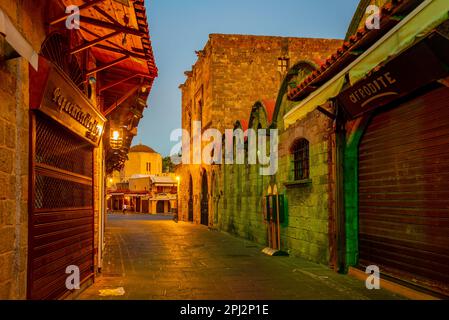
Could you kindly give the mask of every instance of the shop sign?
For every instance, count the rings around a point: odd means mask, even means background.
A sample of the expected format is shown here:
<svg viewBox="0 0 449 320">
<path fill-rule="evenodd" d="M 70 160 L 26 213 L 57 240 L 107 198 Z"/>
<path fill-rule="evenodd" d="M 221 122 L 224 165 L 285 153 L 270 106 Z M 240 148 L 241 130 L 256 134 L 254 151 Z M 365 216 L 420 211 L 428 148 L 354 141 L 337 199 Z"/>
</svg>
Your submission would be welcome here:
<svg viewBox="0 0 449 320">
<path fill-rule="evenodd" d="M 437 81 L 447 75 L 444 65 L 425 40 L 413 47 L 376 70 L 372 71 L 370 75 L 344 91 L 337 98 L 339 102 L 344 108 L 350 117 L 355 118 L 363 114 L 388 104 L 399 98 L 403 97 L 424 86 L 432 82 Z"/>
<path fill-rule="evenodd" d="M 74 86 L 72 82 L 59 68 L 52 66 L 49 71 L 48 78 L 40 105 L 38 109 L 86 140 L 90 143 L 98 146 L 102 136 L 106 119 L 96 109 L 82 92 Z"/>
</svg>

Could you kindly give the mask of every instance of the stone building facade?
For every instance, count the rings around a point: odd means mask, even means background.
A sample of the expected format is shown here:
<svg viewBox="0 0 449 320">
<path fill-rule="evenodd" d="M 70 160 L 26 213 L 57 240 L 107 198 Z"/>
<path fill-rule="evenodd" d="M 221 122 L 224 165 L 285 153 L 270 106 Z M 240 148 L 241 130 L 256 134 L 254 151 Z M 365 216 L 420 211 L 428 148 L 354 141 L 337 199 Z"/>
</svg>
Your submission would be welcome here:
<svg viewBox="0 0 449 320">
<path fill-rule="evenodd" d="M 313 68 L 319 65 L 341 44 L 340 40 L 273 37 L 261 36 L 229 35 L 212 34 L 204 49 L 198 53 L 198 60 L 191 71 L 186 72 L 187 80 L 182 86 L 182 126 L 188 132 L 192 132 L 192 121 L 202 121 L 202 132 L 209 128 L 219 129 L 223 134 L 225 129 L 234 129 L 237 123 L 245 130 L 249 125 L 255 128 L 267 128 L 272 125 L 280 87 L 287 90 L 296 79 L 286 75 L 295 66 L 305 64 Z M 206 225 L 213 228 L 227 231 L 262 243 L 266 242 L 266 230 L 263 215 L 263 197 L 274 178 L 258 175 L 258 166 L 236 165 L 215 165 L 194 164 L 181 166 L 178 171 L 181 175 L 180 202 L 180 219 Z M 270 106 L 267 112 L 265 103 Z M 302 72 L 309 71 L 306 67 Z"/>
<path fill-rule="evenodd" d="M 277 100 L 266 100 L 255 103 L 248 118 L 236 121 L 234 128 L 243 130 L 252 129 L 277 129 L 279 134 L 279 157 L 277 174 L 270 176 L 262 176 L 259 171 L 261 165 L 222 165 L 220 169 L 220 184 L 223 188 L 223 195 L 219 203 L 218 216 L 218 228 L 270 247 L 270 238 L 276 237 L 279 233 L 279 245 L 271 244 L 275 248 L 294 256 L 300 256 L 309 260 L 328 265 L 331 257 L 330 222 L 331 206 L 329 192 L 332 181 L 330 177 L 332 160 L 331 135 L 333 121 L 319 111 L 308 114 L 305 118 L 289 127 L 284 126 L 283 118 L 296 103 L 287 99 L 287 94 L 292 86 L 298 83 L 316 69 L 316 65 L 306 61 L 300 61 L 290 68 L 280 87 Z M 278 223 L 269 223 L 267 211 L 267 197 L 274 194 L 283 195 L 284 218 L 279 224 L 279 231 L 273 232 L 272 227 L 278 228 Z M 306 141 L 307 172 L 295 172 L 295 157 L 294 146 L 301 141 Z"/>
<path fill-rule="evenodd" d="M 342 249 L 338 226 L 337 208 L 338 194 L 336 190 L 343 187 L 337 184 L 338 158 L 335 116 L 337 111 L 334 104 L 328 103 L 320 108 L 301 112 L 301 116 L 293 123 L 285 123 L 284 119 L 300 102 L 288 99 L 289 93 L 313 73 L 320 74 L 318 70 L 324 66 L 320 63 L 315 64 L 309 59 L 299 59 L 292 64 L 279 86 L 276 96 L 259 96 L 258 99 L 278 97 L 275 101 L 261 100 L 253 105 L 251 115 L 238 118 L 240 114 L 234 118 L 234 129 L 279 129 L 279 167 L 276 176 L 264 177 L 258 174 L 259 166 L 243 165 L 222 165 L 218 171 L 220 195 L 213 196 L 213 203 L 219 207 L 216 211 L 218 228 L 265 245 L 270 245 L 270 236 L 277 236 L 267 218 L 267 196 L 275 192 L 282 195 L 285 219 L 279 225 L 279 234 L 280 250 L 338 269 Z M 364 28 L 366 20 L 372 15 L 373 11 L 366 11 L 369 4 L 382 8 L 388 0 L 361 0 L 348 31 L 347 39 L 354 35 L 360 28 Z M 295 177 L 295 146 L 299 143 L 305 143 L 307 150 L 308 173 L 303 177 Z M 343 42 L 328 48 L 327 55 L 336 54 Z"/>
</svg>

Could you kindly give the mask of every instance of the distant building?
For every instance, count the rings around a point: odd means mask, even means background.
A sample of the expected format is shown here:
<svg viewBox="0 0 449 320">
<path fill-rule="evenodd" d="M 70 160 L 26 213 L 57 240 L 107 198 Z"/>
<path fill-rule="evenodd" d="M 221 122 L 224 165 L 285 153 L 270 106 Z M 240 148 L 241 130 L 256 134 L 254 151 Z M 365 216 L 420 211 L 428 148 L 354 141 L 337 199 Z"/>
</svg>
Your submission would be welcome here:
<svg viewBox="0 0 449 320">
<path fill-rule="evenodd" d="M 141 144 L 134 146 L 129 150 L 128 159 L 125 163 L 124 167 L 120 172 L 116 171 L 109 179 L 108 183 L 108 187 L 113 189 L 118 187 L 117 185 L 124 182 L 128 182 L 131 177 L 135 175 L 161 175 L 163 171 L 162 168 L 162 156 L 154 150 L 148 146 Z"/>
<path fill-rule="evenodd" d="M 116 173 L 108 180 L 108 208 L 112 211 L 122 211 L 126 205 L 126 211 L 130 212 L 146 214 L 156 214 L 171 213 L 177 206 L 177 182 L 173 174 L 167 173 L 162 173 L 162 156 L 151 148 L 143 144 L 139 144 L 130 149 L 129 158 L 121 172 Z"/>
<path fill-rule="evenodd" d="M 131 148 L 129 155 L 129 160 L 125 162 L 124 170 L 123 171 L 125 181 L 134 175 L 139 174 L 158 175 L 162 174 L 162 156 L 151 148 L 143 144 L 139 144 Z"/>
</svg>

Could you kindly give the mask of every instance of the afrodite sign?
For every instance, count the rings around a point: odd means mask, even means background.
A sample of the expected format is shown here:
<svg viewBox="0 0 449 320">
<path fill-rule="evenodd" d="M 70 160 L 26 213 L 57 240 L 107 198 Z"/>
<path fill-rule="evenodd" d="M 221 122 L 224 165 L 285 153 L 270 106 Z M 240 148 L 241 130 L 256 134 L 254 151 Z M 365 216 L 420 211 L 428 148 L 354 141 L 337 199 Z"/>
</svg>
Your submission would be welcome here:
<svg viewBox="0 0 449 320">
<path fill-rule="evenodd" d="M 435 35 L 424 40 L 402 54 L 394 58 L 387 63 L 378 67 L 374 70 L 364 79 L 356 83 L 341 93 L 338 97 L 339 102 L 342 104 L 349 115 L 354 118 L 380 107 L 384 106 L 399 98 L 403 97 L 417 89 L 427 84 L 437 81 L 448 75 L 440 58 L 435 52 L 439 52 L 439 50 L 433 48 L 446 44 L 447 47 L 447 40 L 442 40 L 441 36 Z"/>
</svg>

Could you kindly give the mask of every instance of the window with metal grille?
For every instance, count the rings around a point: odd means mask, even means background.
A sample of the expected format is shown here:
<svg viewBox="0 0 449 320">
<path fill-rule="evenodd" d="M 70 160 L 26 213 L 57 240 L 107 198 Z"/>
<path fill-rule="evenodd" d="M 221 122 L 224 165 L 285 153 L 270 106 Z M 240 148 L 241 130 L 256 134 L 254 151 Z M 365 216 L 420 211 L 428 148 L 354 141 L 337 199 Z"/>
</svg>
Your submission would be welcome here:
<svg viewBox="0 0 449 320">
<path fill-rule="evenodd" d="M 92 206 L 93 149 L 91 145 L 70 133 L 70 132 L 47 117 L 42 115 L 38 115 L 36 121 L 36 133 L 35 154 L 34 161 L 36 178 L 34 188 L 35 204 L 35 209 L 42 209 L 83 208 Z"/>
<path fill-rule="evenodd" d="M 72 134 L 61 126 L 57 125 L 53 120 L 41 115 L 36 123 L 36 142 L 35 160 L 36 164 L 42 164 L 88 177 L 92 178 L 93 164 L 92 146 Z"/>
<path fill-rule="evenodd" d="M 293 167 L 293 176 L 295 181 L 304 180 L 309 179 L 310 175 L 309 164 L 309 142 L 305 139 L 299 139 L 293 143 L 291 150 L 292 159 Z"/>
</svg>

